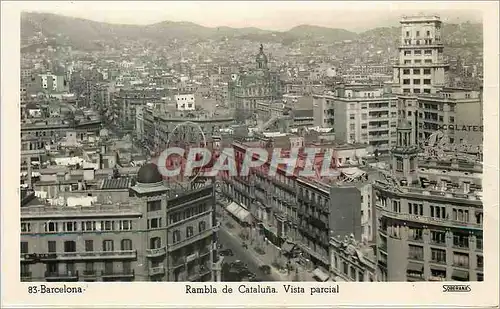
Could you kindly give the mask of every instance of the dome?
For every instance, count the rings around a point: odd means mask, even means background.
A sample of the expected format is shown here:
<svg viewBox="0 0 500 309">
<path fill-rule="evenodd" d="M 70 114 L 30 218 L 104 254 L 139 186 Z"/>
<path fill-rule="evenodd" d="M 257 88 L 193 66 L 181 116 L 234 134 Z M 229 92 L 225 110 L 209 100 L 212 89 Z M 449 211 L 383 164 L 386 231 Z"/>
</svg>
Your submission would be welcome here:
<svg viewBox="0 0 500 309">
<path fill-rule="evenodd" d="M 147 163 L 140 168 L 137 175 L 137 182 L 140 183 L 145 184 L 149 184 L 161 182 L 163 178 L 161 174 L 158 170 L 158 168 L 156 164 L 152 163 Z"/>
</svg>

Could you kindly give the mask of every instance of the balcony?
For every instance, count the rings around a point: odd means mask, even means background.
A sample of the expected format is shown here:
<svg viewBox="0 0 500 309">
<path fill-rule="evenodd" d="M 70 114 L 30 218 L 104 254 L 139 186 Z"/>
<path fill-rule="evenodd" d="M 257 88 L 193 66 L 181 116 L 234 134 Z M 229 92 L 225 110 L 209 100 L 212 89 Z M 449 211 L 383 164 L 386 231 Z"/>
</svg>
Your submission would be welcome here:
<svg viewBox="0 0 500 309">
<path fill-rule="evenodd" d="M 97 277 L 97 271 L 93 270 L 86 270 L 82 272 L 82 277 Z"/>
<path fill-rule="evenodd" d="M 166 247 L 168 252 L 172 252 L 180 248 L 188 245 L 194 242 L 196 242 L 207 237 L 212 236 L 213 232 L 211 228 L 200 233 L 190 237 L 182 240 L 176 243 L 170 244 Z"/>
<path fill-rule="evenodd" d="M 164 266 L 158 266 L 160 267 L 155 267 L 149 268 L 149 276 L 165 275 L 165 270 Z"/>
<path fill-rule="evenodd" d="M 45 279 L 47 280 L 74 281 L 78 281 L 79 275 L 78 271 L 49 271 L 45 272 Z"/>
<path fill-rule="evenodd" d="M 426 225 L 433 224 L 438 226 L 457 227 L 461 228 L 466 227 L 468 228 L 482 230 L 482 226 L 480 224 L 472 223 L 468 223 L 450 220 L 434 218 L 433 217 L 421 216 L 407 214 L 401 213 L 397 213 L 385 210 L 381 210 L 382 215 L 387 217 L 405 221 L 411 221 L 421 223 Z"/>
<path fill-rule="evenodd" d="M 179 258 L 175 259 L 171 259 L 170 263 L 169 264 L 170 268 L 174 269 L 185 265 L 186 263 L 186 259 L 184 258 Z"/>
<path fill-rule="evenodd" d="M 166 255 L 167 249 L 166 251 L 166 247 L 160 247 L 162 248 L 146 249 L 146 255 L 148 258 L 152 258 L 159 257 Z"/>
<path fill-rule="evenodd" d="M 132 268 L 131 270 L 124 270 L 120 271 L 112 270 L 105 270 L 101 272 L 101 275 L 103 279 L 118 278 L 134 278 L 135 274 L 135 272 Z"/>
<path fill-rule="evenodd" d="M 137 250 L 119 250 L 117 251 L 103 251 L 81 252 L 57 252 L 45 254 L 21 254 L 21 261 L 40 260 L 42 261 L 47 260 L 58 260 L 62 261 L 85 260 L 93 260 L 114 259 L 118 259 L 122 260 L 127 259 L 137 259 Z"/>
</svg>

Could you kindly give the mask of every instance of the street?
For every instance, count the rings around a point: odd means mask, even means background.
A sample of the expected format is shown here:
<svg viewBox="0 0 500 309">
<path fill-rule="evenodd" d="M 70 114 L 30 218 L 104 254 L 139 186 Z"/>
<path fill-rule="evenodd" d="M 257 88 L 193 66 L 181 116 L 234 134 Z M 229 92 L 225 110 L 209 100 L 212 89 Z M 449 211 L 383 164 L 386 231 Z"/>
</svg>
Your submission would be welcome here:
<svg viewBox="0 0 500 309">
<path fill-rule="evenodd" d="M 262 272 L 258 269 L 260 265 L 258 261 L 249 253 L 247 249 L 243 248 L 241 240 L 231 235 L 226 231 L 223 225 L 219 231 L 219 243 L 223 245 L 223 249 L 230 249 L 234 252 L 234 256 L 225 256 L 223 261 L 229 263 L 236 260 L 240 260 L 248 265 L 248 269 L 255 274 L 256 274 L 257 278 L 263 281 L 276 281 L 271 275 L 267 275 Z"/>
</svg>

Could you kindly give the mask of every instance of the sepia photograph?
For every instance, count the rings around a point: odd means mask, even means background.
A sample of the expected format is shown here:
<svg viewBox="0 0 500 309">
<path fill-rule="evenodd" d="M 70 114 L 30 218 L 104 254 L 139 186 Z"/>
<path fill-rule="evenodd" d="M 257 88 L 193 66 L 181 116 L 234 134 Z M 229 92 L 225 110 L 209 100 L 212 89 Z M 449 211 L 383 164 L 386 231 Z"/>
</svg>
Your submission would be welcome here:
<svg viewBox="0 0 500 309">
<path fill-rule="evenodd" d="M 219 303 L 228 294 L 258 303 L 274 298 L 273 304 L 294 305 L 287 297 L 309 297 L 303 304 L 332 303 L 332 297 L 342 297 L 344 303 L 356 296 L 354 283 L 403 284 L 435 290 L 436 297 L 457 297 L 456 293 L 487 293 L 486 280 L 498 295 L 498 262 L 498 231 L 498 192 L 498 177 L 492 174 L 486 182 L 487 165 L 498 173 L 498 71 L 484 78 L 495 66 L 484 65 L 488 46 L 496 45 L 492 56 L 498 58 L 498 6 L 494 12 L 495 40 L 486 44 L 485 6 L 453 3 L 427 8 L 423 1 L 407 8 L 386 2 L 354 5 L 340 2 L 242 2 L 226 3 L 195 2 L 113 3 L 60 2 L 19 5 L 19 41 L 19 66 L 17 102 L 6 102 L 2 93 L 2 151 L 8 136 L 21 145 L 11 155 L 19 165 L 2 163 L 2 191 L 10 185 L 18 200 L 2 201 L 2 211 L 16 212 L 8 238 L 19 237 L 16 266 L 19 298 L 48 293 L 54 302 L 64 294 L 75 294 L 75 302 L 87 302 L 91 292 L 125 293 L 126 285 L 101 285 L 105 282 L 155 282 L 161 295 L 161 283 L 176 283 L 184 304 L 194 299 L 190 294 L 213 295 L 203 305 Z M 6 114 L 3 104 L 16 105 L 17 111 Z M 424 301 L 414 293 L 412 303 Z"/>
</svg>

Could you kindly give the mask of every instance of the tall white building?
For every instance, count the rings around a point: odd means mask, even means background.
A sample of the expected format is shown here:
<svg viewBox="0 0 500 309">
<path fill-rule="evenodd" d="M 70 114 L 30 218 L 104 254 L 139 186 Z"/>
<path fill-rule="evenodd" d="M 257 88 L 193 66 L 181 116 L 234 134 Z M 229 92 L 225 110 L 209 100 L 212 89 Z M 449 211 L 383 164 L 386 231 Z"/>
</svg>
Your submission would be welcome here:
<svg viewBox="0 0 500 309">
<path fill-rule="evenodd" d="M 450 65 L 446 63 L 443 53 L 444 48 L 441 38 L 441 26 L 442 22 L 438 16 L 419 16 L 417 17 L 404 17 L 400 22 L 402 26 L 401 43 L 399 47 L 399 55 L 398 62 L 394 67 L 394 80 L 399 83 L 401 91 L 404 94 L 435 93 L 443 87 L 445 83 L 445 73 Z"/>
<path fill-rule="evenodd" d="M 442 23 L 439 16 L 413 16 L 411 17 L 403 17 L 401 21 L 401 38 L 398 61 L 394 66 L 394 83 L 399 87 L 394 91 L 400 95 L 398 106 L 400 117 L 405 118 L 412 129 L 411 139 L 414 144 L 420 139 L 418 135 L 418 118 L 419 112 L 417 98 L 420 94 L 434 94 L 440 91 L 445 85 L 446 75 L 449 65 L 445 60 L 443 53 L 444 48 L 441 30 Z"/>
</svg>

